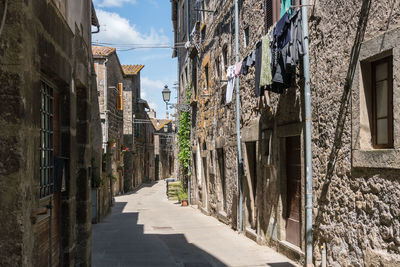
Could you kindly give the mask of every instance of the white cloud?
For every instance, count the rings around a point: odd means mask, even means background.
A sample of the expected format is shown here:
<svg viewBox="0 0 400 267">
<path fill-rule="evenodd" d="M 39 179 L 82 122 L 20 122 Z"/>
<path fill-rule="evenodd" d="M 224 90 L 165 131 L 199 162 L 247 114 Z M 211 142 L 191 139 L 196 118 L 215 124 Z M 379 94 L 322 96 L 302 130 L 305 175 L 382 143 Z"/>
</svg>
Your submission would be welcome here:
<svg viewBox="0 0 400 267">
<path fill-rule="evenodd" d="M 148 93 L 153 95 L 153 94 L 158 92 L 160 95 L 161 98 L 161 92 L 163 89 L 166 83 L 166 82 L 159 80 L 152 80 L 146 77 L 141 77 L 141 84 L 142 92 Z"/>
<path fill-rule="evenodd" d="M 135 24 L 131 24 L 129 20 L 120 16 L 119 14 L 105 11 L 99 8 L 96 12 L 101 26 L 100 33 L 93 36 L 93 41 L 95 44 L 97 40 L 102 43 L 110 43 L 109 47 L 110 46 L 118 46 L 118 44 L 168 44 L 169 42 L 168 37 L 152 28 L 149 33 L 142 33 L 138 31 Z"/>
<path fill-rule="evenodd" d="M 154 102 L 150 102 L 148 103 L 150 108 L 156 110 L 158 109 L 158 104 Z"/>
<path fill-rule="evenodd" d="M 124 3 L 136 4 L 136 0 L 95 0 L 94 3 L 101 7 L 122 7 Z"/>
</svg>

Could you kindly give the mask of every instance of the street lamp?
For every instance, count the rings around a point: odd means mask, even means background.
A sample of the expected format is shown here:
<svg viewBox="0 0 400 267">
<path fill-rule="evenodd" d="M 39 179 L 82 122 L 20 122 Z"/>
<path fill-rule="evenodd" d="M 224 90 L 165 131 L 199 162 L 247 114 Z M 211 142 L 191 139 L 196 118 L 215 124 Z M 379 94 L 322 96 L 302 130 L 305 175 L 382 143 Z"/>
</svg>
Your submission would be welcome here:
<svg viewBox="0 0 400 267">
<path fill-rule="evenodd" d="M 171 92 L 168 87 L 169 86 L 165 85 L 163 90 L 162 93 L 164 102 L 168 103 L 170 100 Z"/>
<path fill-rule="evenodd" d="M 166 104 L 166 116 L 168 119 L 168 103 L 170 100 L 171 92 L 168 87 L 169 86 L 165 85 L 163 90 L 162 93 L 163 99 Z"/>
</svg>

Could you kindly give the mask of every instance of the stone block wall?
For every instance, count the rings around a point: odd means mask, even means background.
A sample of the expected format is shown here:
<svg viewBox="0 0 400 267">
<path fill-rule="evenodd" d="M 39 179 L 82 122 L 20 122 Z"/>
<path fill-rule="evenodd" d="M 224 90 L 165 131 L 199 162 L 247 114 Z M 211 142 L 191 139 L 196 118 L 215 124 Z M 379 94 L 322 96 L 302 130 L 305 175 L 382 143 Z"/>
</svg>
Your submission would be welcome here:
<svg viewBox="0 0 400 267">
<path fill-rule="evenodd" d="M 317 266 L 321 264 L 321 245 L 326 244 L 329 266 L 394 266 L 399 263 L 398 216 L 399 204 L 392 200 L 398 199 L 399 185 L 398 174 L 398 118 L 394 117 L 394 148 L 389 151 L 360 152 L 357 126 L 364 110 L 360 109 L 360 61 L 392 52 L 394 71 L 394 115 L 398 109 L 399 80 L 395 71 L 399 68 L 398 30 L 400 15 L 399 3 L 392 1 L 384 2 L 367 0 L 338 3 L 330 1 L 316 1 L 309 11 L 311 84 L 312 95 L 314 211 L 314 260 Z M 258 242 L 272 246 L 300 262 L 304 260 L 305 243 L 304 239 L 305 205 L 304 191 L 305 181 L 304 138 L 304 103 L 302 67 L 300 63 L 293 78 L 293 86 L 282 94 L 269 93 L 271 108 L 260 108 L 254 93 L 254 69 L 246 76 L 240 77 L 241 131 L 243 156 L 245 170 L 241 181 L 243 188 L 243 215 L 244 233 Z M 197 203 L 206 212 L 237 228 L 237 205 L 238 201 L 235 93 L 231 105 L 224 102 L 226 86 L 224 72 L 228 66 L 234 64 L 234 1 L 209 1 L 207 8 L 219 12 L 210 14 L 200 23 L 206 25 L 206 34 L 198 49 L 191 48 L 191 54 L 196 55 L 197 69 L 197 94 L 192 92 L 193 117 L 192 138 L 192 203 Z M 301 162 L 301 181 L 300 242 L 296 250 L 291 245 L 287 245 L 286 219 L 288 195 L 285 144 L 290 136 L 300 136 Z M 241 59 L 248 55 L 267 32 L 265 25 L 265 1 L 248 0 L 240 3 L 239 38 Z M 186 99 L 186 89 L 184 85 L 191 81 L 191 74 L 187 75 L 181 66 L 181 99 Z M 255 175 L 251 173 L 250 143 L 255 145 L 256 167 Z M 218 149 L 223 149 L 225 186 L 222 186 L 222 175 L 218 160 Z M 245 46 L 244 31 L 249 28 L 249 44 Z M 227 57 L 224 63 L 224 53 Z"/>
<path fill-rule="evenodd" d="M 75 265 L 86 266 L 90 265 L 90 200 L 89 195 L 90 177 L 86 174 L 91 165 L 90 159 L 93 151 L 98 149 L 91 144 L 89 119 L 91 115 L 90 92 L 93 91 L 90 49 L 86 43 L 90 43 L 91 13 L 90 8 L 82 8 L 78 20 L 69 17 L 51 1 L 18 1 L 8 1 L 5 24 L 0 40 L 0 97 L 3 104 L 0 109 L 1 139 L 0 160 L 0 192 L 1 239 L 0 266 L 38 266 L 57 265 L 68 266 Z M 54 106 L 59 117 L 54 123 L 55 156 L 67 158 L 66 173 L 66 191 L 59 193 L 55 192 L 48 197 L 40 199 L 40 134 L 41 120 L 40 116 L 41 100 L 40 92 L 42 81 L 54 88 Z M 81 1 L 78 6 L 85 7 L 90 6 L 90 1 Z M 52 213 L 45 207 L 51 203 Z M 50 244 L 50 223 L 53 231 Z M 0 7 L 4 7 L 6 1 L 0 1 Z M 73 28 L 65 21 L 72 21 Z M 67 8 L 75 8 L 73 3 Z"/>
</svg>

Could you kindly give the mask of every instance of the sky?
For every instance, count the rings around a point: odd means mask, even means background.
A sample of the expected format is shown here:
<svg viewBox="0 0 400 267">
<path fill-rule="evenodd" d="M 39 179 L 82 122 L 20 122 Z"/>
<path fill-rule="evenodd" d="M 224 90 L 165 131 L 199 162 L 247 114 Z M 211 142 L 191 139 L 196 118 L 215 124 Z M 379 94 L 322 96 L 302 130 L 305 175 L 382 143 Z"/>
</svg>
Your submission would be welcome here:
<svg viewBox="0 0 400 267">
<path fill-rule="evenodd" d="M 141 97 L 148 101 L 150 107 L 155 109 L 157 114 L 157 118 L 165 118 L 166 111 L 166 107 L 161 92 L 166 84 L 172 92 L 170 103 L 176 103 L 176 90 L 174 89 L 177 78 L 177 60 L 172 58 L 172 48 L 144 48 L 128 50 L 138 44 L 141 46 L 160 46 L 173 45 L 173 30 L 171 18 L 171 4 L 169 0 L 93 0 L 100 25 L 100 33 L 93 34 L 92 39 L 93 44 L 100 43 L 106 43 L 105 46 L 116 47 L 118 56 L 121 63 L 130 65 L 140 64 L 145 65 L 141 72 Z"/>
</svg>

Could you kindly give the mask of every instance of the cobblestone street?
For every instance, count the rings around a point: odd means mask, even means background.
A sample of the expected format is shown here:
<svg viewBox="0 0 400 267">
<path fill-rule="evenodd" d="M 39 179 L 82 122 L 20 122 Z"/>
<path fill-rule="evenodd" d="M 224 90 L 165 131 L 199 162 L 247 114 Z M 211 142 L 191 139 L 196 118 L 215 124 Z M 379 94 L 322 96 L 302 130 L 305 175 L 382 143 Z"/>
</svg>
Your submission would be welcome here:
<svg viewBox="0 0 400 267">
<path fill-rule="evenodd" d="M 93 226 L 92 249 L 92 266 L 203 266 L 295 266 L 290 260 L 267 247 L 259 245 L 234 231 L 214 218 L 205 215 L 193 207 L 182 207 L 172 201 L 168 201 L 165 192 L 166 184 L 163 180 L 154 184 L 145 186 L 132 193 L 122 196 L 116 197 L 116 201 L 111 213 L 103 222 Z"/>
</svg>

